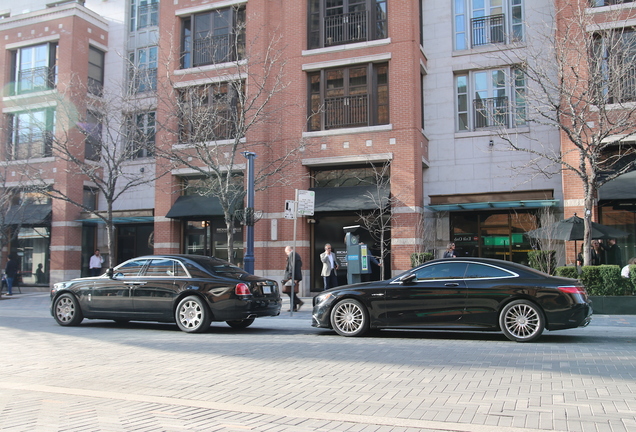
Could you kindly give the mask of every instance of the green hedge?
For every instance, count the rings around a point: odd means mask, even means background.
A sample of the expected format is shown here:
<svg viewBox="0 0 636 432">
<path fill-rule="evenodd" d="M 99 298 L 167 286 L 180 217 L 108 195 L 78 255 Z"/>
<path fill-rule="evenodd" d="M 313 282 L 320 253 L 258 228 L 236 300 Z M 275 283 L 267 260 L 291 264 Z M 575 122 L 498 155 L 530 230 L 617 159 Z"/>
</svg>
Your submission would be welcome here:
<svg viewBox="0 0 636 432">
<path fill-rule="evenodd" d="M 586 288 L 589 295 L 598 296 L 612 296 L 631 295 L 636 288 L 636 266 L 630 267 L 630 278 L 626 279 L 621 276 L 621 267 L 614 265 L 602 265 L 598 266 L 582 266 L 580 275 L 577 268 L 572 266 L 566 267 L 559 267 L 555 270 L 557 276 L 579 279 Z"/>
<path fill-rule="evenodd" d="M 434 257 L 433 253 L 425 252 L 421 253 L 413 253 L 410 255 L 411 265 L 412 267 L 416 267 L 424 263 L 425 262 L 432 260 Z"/>
</svg>

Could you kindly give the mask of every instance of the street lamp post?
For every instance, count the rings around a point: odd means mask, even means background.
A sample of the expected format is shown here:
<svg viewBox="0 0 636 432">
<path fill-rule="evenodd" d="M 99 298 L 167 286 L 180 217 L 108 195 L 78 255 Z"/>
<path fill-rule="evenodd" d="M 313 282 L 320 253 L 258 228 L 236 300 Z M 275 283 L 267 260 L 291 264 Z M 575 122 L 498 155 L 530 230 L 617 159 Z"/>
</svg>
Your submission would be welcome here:
<svg viewBox="0 0 636 432">
<path fill-rule="evenodd" d="M 247 207 L 245 213 L 246 239 L 246 252 L 244 258 L 244 270 L 252 274 L 254 273 L 254 215 L 254 160 L 257 153 L 245 151 L 240 154 L 247 158 Z"/>
</svg>

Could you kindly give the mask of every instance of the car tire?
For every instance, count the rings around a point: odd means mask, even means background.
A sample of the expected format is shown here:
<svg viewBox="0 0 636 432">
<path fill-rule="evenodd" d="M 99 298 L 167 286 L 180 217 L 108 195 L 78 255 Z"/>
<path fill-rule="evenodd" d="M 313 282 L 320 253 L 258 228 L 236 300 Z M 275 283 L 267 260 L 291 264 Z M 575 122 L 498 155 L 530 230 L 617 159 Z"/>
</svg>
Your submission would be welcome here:
<svg viewBox="0 0 636 432">
<path fill-rule="evenodd" d="M 331 324 L 334 330 L 340 335 L 349 337 L 360 336 L 366 333 L 369 329 L 369 317 L 368 312 L 361 302 L 353 299 L 346 299 L 337 303 L 332 310 L 330 316 Z"/>
<path fill-rule="evenodd" d="M 77 300 L 73 294 L 65 293 L 56 298 L 53 307 L 53 315 L 58 324 L 62 326 L 78 326 L 83 320 L 83 314 Z"/>
<path fill-rule="evenodd" d="M 209 328 L 211 320 L 211 314 L 202 299 L 196 296 L 188 296 L 180 301 L 175 311 L 175 319 L 178 326 L 182 331 L 190 333 L 198 333 L 206 331 Z"/>
<path fill-rule="evenodd" d="M 516 300 L 506 305 L 502 310 L 499 319 L 500 328 L 506 337 L 512 341 L 521 342 L 530 342 L 539 338 L 545 328 L 545 320 L 543 312 L 536 304 L 526 300 Z"/>
<path fill-rule="evenodd" d="M 236 320 L 226 321 L 227 324 L 231 327 L 237 329 L 243 329 L 249 327 L 255 320 L 255 318 L 247 318 L 249 319 L 240 320 Z"/>
</svg>

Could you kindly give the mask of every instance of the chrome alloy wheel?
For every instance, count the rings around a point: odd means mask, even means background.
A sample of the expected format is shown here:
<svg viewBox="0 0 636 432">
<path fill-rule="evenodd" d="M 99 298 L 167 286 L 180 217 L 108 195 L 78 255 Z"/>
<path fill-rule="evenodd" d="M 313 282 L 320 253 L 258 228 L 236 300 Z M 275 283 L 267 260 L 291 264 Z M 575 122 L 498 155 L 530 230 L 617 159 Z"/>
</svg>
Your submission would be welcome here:
<svg viewBox="0 0 636 432">
<path fill-rule="evenodd" d="M 61 323 L 68 323 L 72 321 L 76 313 L 76 308 L 74 303 L 71 298 L 67 297 L 62 297 L 56 302 L 55 312 L 57 320 Z"/>
<path fill-rule="evenodd" d="M 369 327 L 369 321 L 367 315 L 367 311 L 361 303 L 352 299 L 345 299 L 337 304 L 334 308 L 331 315 L 331 322 L 335 331 L 341 335 L 346 336 L 357 336 L 361 335 L 367 331 Z"/>
<path fill-rule="evenodd" d="M 204 313 L 200 304 L 195 301 L 191 300 L 182 304 L 179 311 L 179 319 L 184 328 L 193 329 L 200 325 L 203 318 Z"/>
<path fill-rule="evenodd" d="M 511 303 L 505 307 L 502 313 L 500 324 L 504 333 L 509 339 L 520 342 L 526 342 L 534 340 L 540 336 L 544 330 L 545 324 L 542 311 L 534 304 L 528 301 L 520 300 Z"/>
</svg>

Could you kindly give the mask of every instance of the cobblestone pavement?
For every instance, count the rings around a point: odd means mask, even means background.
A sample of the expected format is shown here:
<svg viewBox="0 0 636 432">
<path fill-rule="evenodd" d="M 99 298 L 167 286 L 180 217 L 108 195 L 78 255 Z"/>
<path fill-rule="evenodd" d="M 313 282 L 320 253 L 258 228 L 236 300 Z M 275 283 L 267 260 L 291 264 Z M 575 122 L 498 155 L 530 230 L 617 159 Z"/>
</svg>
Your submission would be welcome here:
<svg viewBox="0 0 636 432">
<path fill-rule="evenodd" d="M 238 331 L 217 322 L 205 334 L 185 334 L 172 324 L 132 323 L 123 326 L 107 321 L 85 321 L 80 327 L 66 328 L 58 326 L 48 312 L 48 293 L 27 292 L 0 299 L 0 431 L 127 431 L 258 431 L 339 431 L 372 432 L 455 431 L 473 432 L 588 431 L 636 431 L 636 316 L 595 316 L 590 327 L 546 334 L 535 344 L 512 343 L 499 333 L 471 333 L 383 331 L 366 338 L 345 338 L 310 326 L 309 298 L 301 312 L 256 320 L 252 327 Z"/>
</svg>

